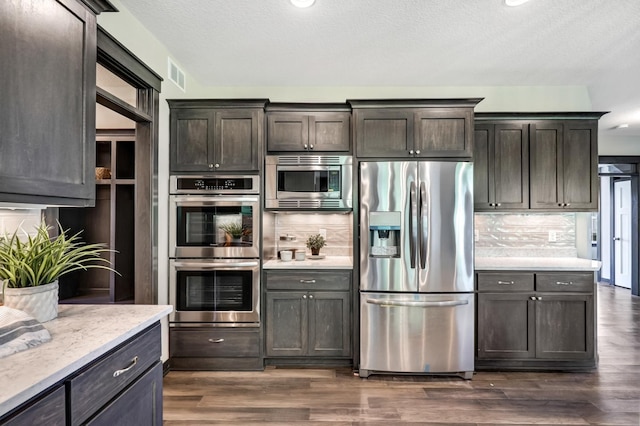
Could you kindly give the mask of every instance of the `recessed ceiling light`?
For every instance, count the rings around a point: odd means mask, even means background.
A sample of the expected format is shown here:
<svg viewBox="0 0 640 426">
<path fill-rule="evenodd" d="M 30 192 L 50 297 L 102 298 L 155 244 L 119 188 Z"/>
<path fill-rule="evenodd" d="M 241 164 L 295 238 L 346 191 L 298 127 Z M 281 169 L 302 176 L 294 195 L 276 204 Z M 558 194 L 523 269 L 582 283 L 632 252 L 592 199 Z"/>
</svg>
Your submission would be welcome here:
<svg viewBox="0 0 640 426">
<path fill-rule="evenodd" d="M 626 124 L 621 124 L 615 127 L 618 129 L 627 128 L 629 127 L 629 124 L 625 123 Z"/>
<path fill-rule="evenodd" d="M 505 0 L 505 4 L 508 6 L 518 6 L 523 4 L 529 1 L 530 0 Z"/>
<path fill-rule="evenodd" d="M 290 0 L 293 5 L 300 8 L 304 8 L 312 6 L 314 4 L 315 0 Z"/>
</svg>

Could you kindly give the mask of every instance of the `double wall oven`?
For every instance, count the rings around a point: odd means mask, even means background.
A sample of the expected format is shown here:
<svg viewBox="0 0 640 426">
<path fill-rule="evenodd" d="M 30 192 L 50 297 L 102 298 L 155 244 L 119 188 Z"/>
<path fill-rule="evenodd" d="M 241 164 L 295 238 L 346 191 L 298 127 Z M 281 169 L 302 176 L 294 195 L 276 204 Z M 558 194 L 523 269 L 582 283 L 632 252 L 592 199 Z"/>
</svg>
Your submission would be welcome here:
<svg viewBox="0 0 640 426">
<path fill-rule="evenodd" d="M 226 327 L 258 327 L 260 319 L 259 307 L 260 293 L 260 184 L 258 175 L 243 176 L 170 176 L 170 252 L 169 299 L 175 310 L 169 318 L 173 326 Z"/>
</svg>

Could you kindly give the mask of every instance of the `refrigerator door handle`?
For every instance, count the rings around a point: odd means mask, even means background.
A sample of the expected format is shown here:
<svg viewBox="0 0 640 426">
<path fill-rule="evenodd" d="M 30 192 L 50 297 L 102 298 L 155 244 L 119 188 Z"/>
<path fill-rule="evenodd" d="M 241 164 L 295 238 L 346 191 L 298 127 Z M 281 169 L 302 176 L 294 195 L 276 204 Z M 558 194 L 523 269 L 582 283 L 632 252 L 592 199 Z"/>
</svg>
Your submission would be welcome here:
<svg viewBox="0 0 640 426">
<path fill-rule="evenodd" d="M 419 215 L 420 241 L 419 245 L 420 253 L 420 268 L 425 270 L 426 266 L 427 250 L 428 229 L 427 206 L 427 199 L 426 186 L 424 182 L 420 182 L 420 204 Z"/>
<path fill-rule="evenodd" d="M 410 239 L 410 266 L 412 270 L 416 268 L 416 248 L 418 229 L 417 231 L 418 223 L 417 225 L 418 210 L 416 188 L 415 182 L 411 182 L 410 187 L 409 195 L 410 199 L 410 213 L 409 217 Z"/>
<path fill-rule="evenodd" d="M 452 307 L 470 304 L 468 300 L 455 300 L 431 302 L 410 300 L 398 300 L 376 299 L 367 299 L 365 303 L 376 305 L 383 307 L 421 307 L 425 308 L 434 307 Z"/>
</svg>

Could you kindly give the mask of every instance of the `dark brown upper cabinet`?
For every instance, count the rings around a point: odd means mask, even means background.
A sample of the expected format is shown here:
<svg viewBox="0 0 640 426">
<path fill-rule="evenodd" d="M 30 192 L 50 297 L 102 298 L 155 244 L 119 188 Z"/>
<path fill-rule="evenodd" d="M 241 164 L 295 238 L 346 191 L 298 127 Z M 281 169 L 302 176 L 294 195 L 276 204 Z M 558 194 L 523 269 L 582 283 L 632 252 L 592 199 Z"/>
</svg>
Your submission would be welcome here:
<svg viewBox="0 0 640 426">
<path fill-rule="evenodd" d="M 170 108 L 170 172 L 259 172 L 262 159 L 264 116 L 264 110 L 267 100 L 168 100 Z"/>
<path fill-rule="evenodd" d="M 267 105 L 267 152 L 350 152 L 351 148 L 350 137 L 351 133 L 350 120 L 351 112 L 346 104 L 279 104 L 275 103 Z"/>
<path fill-rule="evenodd" d="M 594 211 L 598 209 L 597 140 L 597 120 L 574 121 L 570 120 L 555 121 L 531 123 L 531 188 L 530 192 L 532 209 L 568 209 L 574 211 Z"/>
<path fill-rule="evenodd" d="M 416 99 L 414 100 L 353 100 L 347 101 L 352 105 L 355 127 L 356 156 L 362 158 L 472 158 L 473 128 L 474 117 L 473 108 L 482 99 Z"/>
<path fill-rule="evenodd" d="M 95 203 L 95 135 L 97 30 L 96 13 L 116 10 L 108 1 L 49 0 L 0 1 L 0 77 L 0 145 L 2 153 L 0 157 L 0 202 L 51 205 L 89 206 Z"/>
<path fill-rule="evenodd" d="M 474 205 L 475 211 L 485 211 L 519 209 L 527 209 L 529 205 L 529 147 L 528 124 L 520 122 L 476 122 L 474 136 Z"/>
<path fill-rule="evenodd" d="M 475 211 L 503 210 L 568 211 L 598 211 L 597 140 L 598 120 L 605 112 L 567 112 L 563 113 L 479 113 L 475 114 L 474 181 Z"/>
</svg>

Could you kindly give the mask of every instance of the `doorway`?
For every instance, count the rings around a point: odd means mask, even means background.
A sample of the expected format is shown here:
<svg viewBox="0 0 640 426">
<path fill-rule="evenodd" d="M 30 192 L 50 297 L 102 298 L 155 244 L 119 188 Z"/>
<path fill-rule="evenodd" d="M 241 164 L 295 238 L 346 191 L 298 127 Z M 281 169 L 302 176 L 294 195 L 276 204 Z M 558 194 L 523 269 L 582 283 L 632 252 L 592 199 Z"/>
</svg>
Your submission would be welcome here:
<svg viewBox="0 0 640 426">
<path fill-rule="evenodd" d="M 600 156 L 599 161 L 600 191 L 600 207 L 598 215 L 598 230 L 596 234 L 597 253 L 596 258 L 602 262 L 602 267 L 598 273 L 598 281 L 630 289 L 632 295 L 639 295 L 640 272 L 638 266 L 639 252 L 638 239 L 638 231 L 640 227 L 638 211 L 640 157 L 635 156 L 623 157 L 608 157 Z"/>
</svg>

